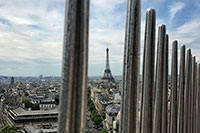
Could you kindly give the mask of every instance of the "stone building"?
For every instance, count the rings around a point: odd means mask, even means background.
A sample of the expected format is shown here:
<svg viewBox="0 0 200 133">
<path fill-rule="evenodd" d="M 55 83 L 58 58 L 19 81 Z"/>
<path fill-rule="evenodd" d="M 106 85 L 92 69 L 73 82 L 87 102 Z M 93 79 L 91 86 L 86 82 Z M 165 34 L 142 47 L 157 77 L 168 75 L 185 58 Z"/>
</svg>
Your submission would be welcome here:
<svg viewBox="0 0 200 133">
<path fill-rule="evenodd" d="M 109 132 L 114 132 L 114 128 L 116 132 L 117 131 L 119 130 L 115 128 L 119 127 L 117 125 L 117 121 L 119 121 L 118 116 L 117 118 L 119 111 L 120 113 L 120 104 L 111 104 L 107 106 L 106 109 L 106 113 L 105 126 Z M 113 125 L 114 123 L 114 127 Z"/>
</svg>

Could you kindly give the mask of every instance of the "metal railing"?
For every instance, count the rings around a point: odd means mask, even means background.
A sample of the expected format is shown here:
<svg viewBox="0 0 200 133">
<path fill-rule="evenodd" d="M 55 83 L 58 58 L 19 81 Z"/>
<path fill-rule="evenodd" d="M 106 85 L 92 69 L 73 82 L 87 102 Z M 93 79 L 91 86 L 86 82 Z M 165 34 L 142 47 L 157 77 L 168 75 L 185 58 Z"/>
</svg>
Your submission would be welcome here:
<svg viewBox="0 0 200 133">
<path fill-rule="evenodd" d="M 169 37 L 166 33 L 166 26 L 163 24 L 158 27 L 157 53 L 155 56 L 155 45 L 156 13 L 154 9 L 148 9 L 146 13 L 146 20 L 144 40 L 144 46 L 142 78 L 141 90 L 139 92 L 140 60 L 140 40 L 141 18 L 141 0 L 127 0 L 127 15 L 125 36 L 124 51 L 123 80 L 121 110 L 120 127 L 119 132 L 124 133 L 196 133 L 200 132 L 200 110 L 199 112 L 200 106 L 200 64 L 197 65 L 196 58 L 192 56 L 190 48 L 187 51 L 187 55 L 185 52 L 186 47 L 182 45 L 180 55 L 180 64 L 178 64 L 178 41 L 173 41 L 172 46 L 172 50 L 171 79 L 169 80 L 168 64 L 169 44 Z M 86 96 L 88 60 L 88 33 L 89 11 L 89 0 L 66 0 L 65 26 L 64 35 L 63 57 L 62 74 L 62 89 L 60 98 L 61 102 L 59 117 L 59 124 L 58 133 L 81 133 L 85 132 L 86 100 Z M 171 82 L 170 107 L 168 107 L 168 82 Z M 140 102 L 139 101 L 139 95 L 141 95 Z M 180 71 L 178 75 L 178 66 Z M 140 118 L 139 115 L 139 108 L 140 110 Z"/>
</svg>

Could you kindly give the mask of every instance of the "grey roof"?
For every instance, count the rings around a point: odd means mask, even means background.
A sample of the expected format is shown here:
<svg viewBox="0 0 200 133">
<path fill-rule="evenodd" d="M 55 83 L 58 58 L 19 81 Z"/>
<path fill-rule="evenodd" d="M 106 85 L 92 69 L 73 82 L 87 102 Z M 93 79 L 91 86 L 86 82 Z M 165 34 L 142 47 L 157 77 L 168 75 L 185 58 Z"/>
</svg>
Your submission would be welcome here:
<svg viewBox="0 0 200 133">
<path fill-rule="evenodd" d="M 120 105 L 118 104 L 111 104 L 106 107 L 106 112 L 109 114 L 117 114 L 120 110 Z"/>
<path fill-rule="evenodd" d="M 34 133 L 36 130 L 33 126 L 29 125 L 25 125 L 24 129 L 29 133 Z"/>
<path fill-rule="evenodd" d="M 39 128 L 35 126 L 30 125 L 26 125 L 24 129 L 26 130 L 24 131 L 27 131 L 29 133 L 56 133 L 57 132 L 57 128 L 47 129 Z"/>
<path fill-rule="evenodd" d="M 21 108 L 17 108 L 11 111 L 13 112 L 18 116 L 33 115 L 38 115 L 53 114 L 58 114 L 58 109 L 48 110 L 41 110 L 27 111 L 20 107 Z"/>
</svg>

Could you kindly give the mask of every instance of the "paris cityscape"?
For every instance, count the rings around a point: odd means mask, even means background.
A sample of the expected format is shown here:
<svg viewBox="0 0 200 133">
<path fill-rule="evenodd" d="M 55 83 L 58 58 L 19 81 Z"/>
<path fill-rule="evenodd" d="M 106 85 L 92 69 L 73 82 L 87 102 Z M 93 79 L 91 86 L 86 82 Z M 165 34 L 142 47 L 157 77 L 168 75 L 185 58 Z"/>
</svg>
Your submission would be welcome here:
<svg viewBox="0 0 200 133">
<path fill-rule="evenodd" d="M 0 115 L 0 133 L 200 133 L 200 55 L 199 50 L 200 36 L 199 38 L 200 25 L 199 21 L 200 1 L 196 0 L 189 1 L 185 0 L 174 0 L 170 1 L 164 0 L 64 0 L 17 0 L 15 1 L 0 1 Z"/>
<path fill-rule="evenodd" d="M 40 75 L 36 77 L 14 77 L 0 76 L 1 89 L 0 92 L 1 101 L 0 108 L 1 115 L 0 120 L 0 129 L 7 125 L 15 125 L 20 132 L 31 133 L 39 132 L 41 131 L 45 133 L 57 133 L 59 106 L 59 97 L 61 85 L 61 77 L 43 77 L 43 75 Z M 121 86 L 122 82 L 122 77 L 120 76 L 113 77 L 111 71 L 109 63 L 109 50 L 107 47 L 106 52 L 106 67 L 104 73 L 102 77 L 88 77 L 88 86 L 87 93 L 88 91 L 87 104 L 88 104 L 87 119 L 86 126 L 87 124 L 86 132 L 90 133 L 101 132 L 107 132 L 107 129 L 112 129 L 112 131 L 118 131 L 119 125 L 119 116 L 121 96 L 120 91 Z"/>
</svg>

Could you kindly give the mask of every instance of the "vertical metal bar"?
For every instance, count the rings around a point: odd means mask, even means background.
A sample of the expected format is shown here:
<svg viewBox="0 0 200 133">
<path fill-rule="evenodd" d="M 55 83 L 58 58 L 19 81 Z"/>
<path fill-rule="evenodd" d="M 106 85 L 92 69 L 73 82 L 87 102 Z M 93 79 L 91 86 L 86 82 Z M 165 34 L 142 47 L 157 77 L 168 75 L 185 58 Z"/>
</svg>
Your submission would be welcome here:
<svg viewBox="0 0 200 133">
<path fill-rule="evenodd" d="M 163 99 L 162 104 L 162 133 L 167 133 L 168 116 L 168 44 L 169 38 L 167 34 L 165 37 L 164 53 L 164 62 L 163 66 L 164 64 L 163 79 L 163 97 L 162 101 Z"/>
<path fill-rule="evenodd" d="M 183 117 L 184 115 L 183 119 L 184 121 L 183 125 L 184 123 L 183 130 L 184 128 L 183 133 L 188 133 L 188 128 L 190 127 L 188 127 L 189 113 L 188 115 L 189 111 L 189 107 L 188 109 L 189 105 L 189 94 L 190 84 L 189 81 L 190 83 L 191 68 L 190 70 L 191 64 L 190 66 L 191 62 L 191 57 L 190 59 L 191 54 L 191 50 L 189 49 L 188 48 L 186 57 L 185 72 L 185 82 L 184 97 L 184 113 Z"/>
<path fill-rule="evenodd" d="M 191 116 L 190 120 L 191 124 L 191 132 L 193 133 L 194 132 L 195 124 L 195 120 L 194 115 L 195 111 L 194 113 L 195 107 L 195 97 L 196 83 L 195 84 L 196 80 L 195 82 L 196 75 L 195 77 L 196 73 L 196 57 L 194 57 L 196 56 L 192 57 L 192 71 L 191 86 L 192 86 L 191 89 Z"/>
<path fill-rule="evenodd" d="M 176 41 L 174 41 L 172 45 L 172 60 L 171 77 L 171 96 L 170 101 L 171 107 L 170 111 L 171 110 L 170 127 L 170 133 L 177 133 L 177 83 L 178 79 L 177 81 L 178 71 L 178 58 L 177 54 L 178 54 L 177 48 L 178 46 L 178 42 Z"/>
<path fill-rule="evenodd" d="M 199 133 L 200 131 L 200 125 L 199 127 L 200 121 L 200 64 L 198 64 L 197 73 L 197 88 L 196 103 L 196 133 Z"/>
<path fill-rule="evenodd" d="M 127 133 L 134 133 L 136 132 L 137 108 L 137 96 L 139 81 L 139 76 L 140 56 L 140 32 L 141 12 L 141 1 L 139 0 L 128 0 L 128 4 L 127 19 L 127 28 L 125 40 L 124 67 L 123 71 L 124 75 L 123 80 L 123 88 L 122 109 L 120 110 L 123 110 L 121 114 L 120 123 L 120 132 L 122 133 L 126 132 Z"/>
<path fill-rule="evenodd" d="M 188 131 L 187 132 L 189 133 L 193 130 L 191 129 L 192 125 L 191 121 L 192 115 L 192 53 L 190 56 L 191 63 L 190 64 L 190 73 L 189 77 L 190 75 L 189 80 L 189 98 L 188 103 L 189 101 L 188 110 L 188 121 L 187 119 L 188 125 Z"/>
<path fill-rule="evenodd" d="M 124 127 L 124 122 L 128 119 L 126 118 L 127 114 L 128 106 L 125 104 L 129 103 L 127 101 L 128 99 L 126 98 L 127 92 L 126 88 L 125 90 L 124 87 L 126 85 L 126 81 L 125 83 L 124 81 L 126 77 L 126 67 L 124 67 L 125 66 L 125 62 L 127 62 L 127 55 L 125 54 L 127 49 L 126 45 L 125 47 L 124 45 L 124 55 L 123 59 L 124 57 L 123 61 L 124 65 L 123 63 L 124 66 L 123 67 L 123 80 L 121 92 L 121 96 L 122 100 L 121 99 L 120 114 L 120 118 L 119 129 L 119 133 L 123 133 Z M 129 3 L 128 5 L 127 3 L 127 11 L 126 20 L 127 18 L 126 23 L 125 39 L 125 45 L 128 41 L 128 35 L 129 29 L 128 31 L 129 24 L 128 19 L 129 21 L 129 13 L 130 11 L 128 10 L 130 7 Z"/>
<path fill-rule="evenodd" d="M 158 61 L 159 55 L 158 57 L 159 53 L 159 51 L 160 43 L 159 45 L 160 41 L 160 33 L 159 35 L 161 28 L 158 28 L 158 32 L 157 43 L 157 48 L 156 59 L 155 64 L 154 77 L 154 82 L 153 95 L 153 109 L 155 107 L 155 103 L 156 91 L 156 87 L 157 73 L 158 65 Z"/>
<path fill-rule="evenodd" d="M 163 71 L 164 55 L 164 46 L 166 33 L 166 29 L 165 25 L 160 25 L 159 28 L 159 34 L 158 32 L 159 39 L 158 41 L 159 45 L 157 59 L 158 59 L 157 61 L 158 63 L 157 68 L 156 85 L 156 90 L 155 105 L 154 112 L 153 129 L 153 133 L 160 133 L 162 129 L 162 99 L 163 83 Z"/>
<path fill-rule="evenodd" d="M 143 104 L 143 99 L 144 93 L 143 95 L 144 91 L 144 80 L 145 66 L 145 58 L 146 44 L 147 29 L 147 16 L 146 18 L 145 29 L 144 42 L 143 55 L 143 59 L 142 74 L 142 79 L 140 93 L 140 113 L 139 128 L 139 133 L 141 133 L 142 127 L 142 118 Z M 149 12 L 146 12 L 146 16 L 148 13 Z"/>
<path fill-rule="evenodd" d="M 62 87 L 60 99 L 61 103 L 60 108 L 58 133 L 84 133 L 85 129 L 86 101 L 87 76 L 88 60 L 88 33 L 89 11 L 89 0 L 66 0 L 65 24 L 64 37 L 63 53 L 62 76 Z"/>
<path fill-rule="evenodd" d="M 155 29 L 156 17 L 156 13 L 154 9 L 148 9 L 146 13 L 146 34 L 146 39 L 145 46 L 146 44 L 145 55 L 145 61 L 144 84 L 144 88 L 143 92 L 144 92 L 143 98 L 142 123 L 141 132 L 144 133 L 148 132 L 151 133 L 153 128 L 153 89 L 154 73 L 154 69 L 155 51 Z"/>
<path fill-rule="evenodd" d="M 167 127 L 167 133 L 170 133 L 170 115 L 171 117 L 170 113 L 171 115 L 170 111 L 170 107 L 171 109 L 169 102 L 169 101 L 168 102 L 168 114 Z M 168 94 L 168 99 L 169 100 L 171 94 L 169 96 Z"/>
<path fill-rule="evenodd" d="M 195 80 L 194 85 L 195 83 L 194 90 L 194 100 L 193 98 L 194 104 L 194 108 L 193 112 L 194 114 L 193 119 L 194 117 L 193 122 L 194 120 L 193 127 L 193 132 L 196 133 L 196 118 L 197 120 L 196 114 L 196 110 L 197 104 L 196 106 L 197 101 L 196 103 L 197 91 L 197 70 L 198 66 L 196 60 L 195 63 L 195 72 L 194 70 L 195 75 L 195 79 L 193 80 Z"/>
<path fill-rule="evenodd" d="M 179 77 L 179 92 L 178 107 L 178 116 L 177 129 L 177 133 L 183 133 L 183 127 L 184 119 L 183 121 L 184 114 L 183 116 L 184 110 L 184 96 L 185 80 L 185 46 L 184 44 L 181 48 L 180 57 L 180 62 Z"/>
</svg>

